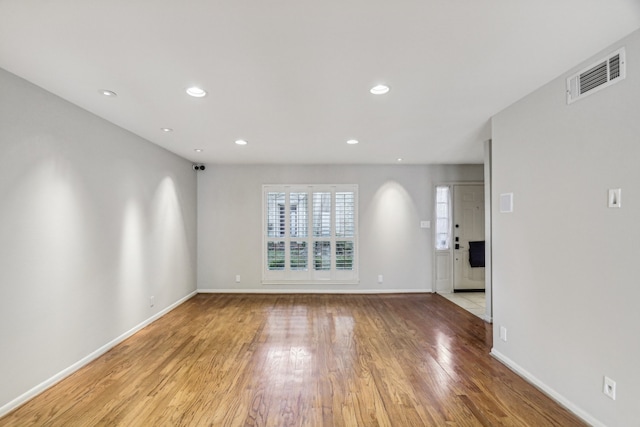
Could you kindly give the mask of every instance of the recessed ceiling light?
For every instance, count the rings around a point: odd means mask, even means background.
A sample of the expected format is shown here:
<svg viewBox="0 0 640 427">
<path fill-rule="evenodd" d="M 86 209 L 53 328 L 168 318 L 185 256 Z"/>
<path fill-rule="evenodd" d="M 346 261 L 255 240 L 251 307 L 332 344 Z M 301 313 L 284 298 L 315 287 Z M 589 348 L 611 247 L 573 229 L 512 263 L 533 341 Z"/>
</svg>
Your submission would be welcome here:
<svg viewBox="0 0 640 427">
<path fill-rule="evenodd" d="M 198 87 L 193 86 L 186 89 L 187 94 L 194 97 L 203 97 L 207 95 L 206 91 Z"/>
<path fill-rule="evenodd" d="M 195 148 L 194 150 L 195 152 L 200 153 L 204 151 L 202 148 Z"/>
<path fill-rule="evenodd" d="M 403 158 L 397 158 L 397 162 L 402 162 L 403 160 Z"/>
<path fill-rule="evenodd" d="M 249 143 L 245 140 L 239 139 L 235 141 L 235 144 L 243 146 L 248 144 Z"/>
<path fill-rule="evenodd" d="M 171 128 L 161 128 L 162 131 L 168 133 L 173 131 L 173 129 Z"/>
<path fill-rule="evenodd" d="M 117 95 L 116 93 L 110 90 L 100 90 L 99 92 L 103 95 L 109 97 L 116 97 Z"/>
<path fill-rule="evenodd" d="M 359 141 L 354 139 L 351 139 L 345 142 L 350 145 L 354 145 L 359 143 Z"/>
<path fill-rule="evenodd" d="M 385 94 L 389 92 L 390 89 L 389 86 L 383 85 L 384 84 L 380 84 L 375 86 L 370 89 L 370 93 L 377 95 Z"/>
</svg>

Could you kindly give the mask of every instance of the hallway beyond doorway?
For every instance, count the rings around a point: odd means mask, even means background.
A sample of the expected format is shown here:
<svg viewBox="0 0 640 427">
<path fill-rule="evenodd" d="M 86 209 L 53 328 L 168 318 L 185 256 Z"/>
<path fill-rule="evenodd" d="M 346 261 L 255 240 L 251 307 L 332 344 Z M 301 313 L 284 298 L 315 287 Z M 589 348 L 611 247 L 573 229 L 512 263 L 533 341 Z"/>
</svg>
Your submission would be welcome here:
<svg viewBox="0 0 640 427">
<path fill-rule="evenodd" d="M 486 303 L 485 292 L 456 292 L 452 293 L 442 293 L 440 295 L 473 314 L 483 319 L 486 311 Z"/>
</svg>

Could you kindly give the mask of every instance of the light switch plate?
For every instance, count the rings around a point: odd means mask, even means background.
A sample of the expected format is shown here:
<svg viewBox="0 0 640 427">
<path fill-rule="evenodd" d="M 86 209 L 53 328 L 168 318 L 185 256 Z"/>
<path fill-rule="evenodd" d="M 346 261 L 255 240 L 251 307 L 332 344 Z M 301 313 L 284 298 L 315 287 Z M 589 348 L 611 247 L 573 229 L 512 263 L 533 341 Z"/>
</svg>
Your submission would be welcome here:
<svg viewBox="0 0 640 427">
<path fill-rule="evenodd" d="M 420 227 L 423 228 L 427 228 L 427 229 L 431 227 L 430 221 L 420 221 Z"/>
<path fill-rule="evenodd" d="M 507 340 L 507 331 L 506 327 L 500 325 L 499 334 L 501 340 L 506 342 Z"/>
<path fill-rule="evenodd" d="M 605 395 L 613 400 L 616 400 L 616 382 L 610 378 L 606 376 L 604 378 L 603 392 Z"/>
<path fill-rule="evenodd" d="M 608 192 L 608 206 L 611 208 L 620 208 L 621 206 L 621 190 L 622 189 L 619 188 L 615 189 L 609 189 Z"/>
<path fill-rule="evenodd" d="M 513 193 L 504 193 L 500 195 L 499 201 L 500 205 L 500 212 L 503 213 L 509 213 L 513 212 Z"/>
</svg>

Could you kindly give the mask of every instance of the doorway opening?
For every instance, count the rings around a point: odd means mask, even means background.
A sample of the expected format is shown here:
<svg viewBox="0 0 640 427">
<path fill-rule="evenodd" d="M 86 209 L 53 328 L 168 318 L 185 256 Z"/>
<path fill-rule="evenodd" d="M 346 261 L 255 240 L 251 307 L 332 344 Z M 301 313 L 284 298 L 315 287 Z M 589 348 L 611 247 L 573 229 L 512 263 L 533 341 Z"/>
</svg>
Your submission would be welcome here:
<svg viewBox="0 0 640 427">
<path fill-rule="evenodd" d="M 462 307 L 486 320 L 491 319 L 486 309 L 485 278 L 485 185 L 481 181 L 472 183 L 450 183 L 437 185 L 435 193 L 436 219 L 435 242 L 435 291 Z"/>
</svg>

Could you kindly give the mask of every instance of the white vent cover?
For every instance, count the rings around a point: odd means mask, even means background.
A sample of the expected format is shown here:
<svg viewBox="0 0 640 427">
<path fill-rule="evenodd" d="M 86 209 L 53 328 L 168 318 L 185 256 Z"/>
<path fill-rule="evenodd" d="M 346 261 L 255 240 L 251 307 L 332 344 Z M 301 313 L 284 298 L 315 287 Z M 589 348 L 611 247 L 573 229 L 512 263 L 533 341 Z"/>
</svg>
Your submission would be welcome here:
<svg viewBox="0 0 640 427">
<path fill-rule="evenodd" d="M 625 70 L 625 48 L 621 48 L 588 67 L 571 76 L 567 80 L 567 103 L 570 104 L 589 95 L 607 87 L 624 79 L 626 75 Z"/>
</svg>

